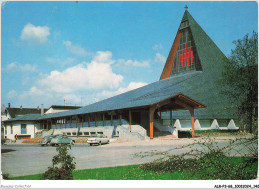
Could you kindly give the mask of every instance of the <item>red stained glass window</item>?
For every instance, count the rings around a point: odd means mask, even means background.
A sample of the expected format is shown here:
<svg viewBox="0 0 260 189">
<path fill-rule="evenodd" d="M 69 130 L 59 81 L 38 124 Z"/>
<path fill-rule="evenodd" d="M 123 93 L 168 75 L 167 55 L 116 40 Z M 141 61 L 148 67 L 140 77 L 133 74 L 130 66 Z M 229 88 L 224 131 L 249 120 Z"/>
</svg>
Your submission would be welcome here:
<svg viewBox="0 0 260 189">
<path fill-rule="evenodd" d="M 172 75 L 183 72 L 185 72 L 193 70 L 201 70 L 200 62 L 197 54 L 196 51 L 195 45 L 193 40 L 192 35 L 190 30 L 188 21 L 185 21 L 181 23 L 180 27 L 181 33 L 181 37 L 179 42 L 177 51 L 176 52 L 174 61 L 172 69 L 171 74 Z"/>
</svg>

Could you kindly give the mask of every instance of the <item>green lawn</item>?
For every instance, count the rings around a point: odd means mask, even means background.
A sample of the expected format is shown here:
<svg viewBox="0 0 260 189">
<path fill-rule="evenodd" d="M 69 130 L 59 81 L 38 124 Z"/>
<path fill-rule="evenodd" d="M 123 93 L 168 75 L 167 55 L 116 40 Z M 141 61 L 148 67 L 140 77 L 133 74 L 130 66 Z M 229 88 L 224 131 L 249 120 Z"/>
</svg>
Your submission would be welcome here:
<svg viewBox="0 0 260 189">
<path fill-rule="evenodd" d="M 191 180 L 200 180 L 207 179 L 203 177 L 203 170 L 199 171 L 190 178 L 188 177 L 190 172 L 181 171 L 165 172 L 147 171 L 143 170 L 140 165 L 131 165 L 127 166 L 123 166 L 103 168 L 92 169 L 78 170 L 73 171 L 74 180 L 86 180 L 90 179 L 97 180 L 185 180 L 189 178 Z M 42 180 L 42 174 L 38 174 L 32 175 L 10 178 L 13 180 Z M 232 164 L 238 164 L 243 163 L 245 158 L 232 157 Z M 250 167 L 251 171 L 257 173 L 257 169 L 258 163 L 256 162 Z M 210 169 L 217 169 L 215 166 Z"/>
<path fill-rule="evenodd" d="M 90 179 L 97 180 L 183 180 L 187 173 L 181 173 L 177 172 L 171 173 L 162 173 L 162 174 L 151 171 L 145 171 L 140 168 L 140 165 L 130 165 L 128 166 L 111 167 L 105 168 L 89 169 L 81 170 L 77 170 L 73 171 L 73 174 L 74 180 L 86 180 Z M 16 177 L 10 178 L 13 180 L 42 180 L 42 174 L 37 174 L 35 175 L 31 175 Z M 197 177 L 198 180 L 201 177 Z"/>
</svg>

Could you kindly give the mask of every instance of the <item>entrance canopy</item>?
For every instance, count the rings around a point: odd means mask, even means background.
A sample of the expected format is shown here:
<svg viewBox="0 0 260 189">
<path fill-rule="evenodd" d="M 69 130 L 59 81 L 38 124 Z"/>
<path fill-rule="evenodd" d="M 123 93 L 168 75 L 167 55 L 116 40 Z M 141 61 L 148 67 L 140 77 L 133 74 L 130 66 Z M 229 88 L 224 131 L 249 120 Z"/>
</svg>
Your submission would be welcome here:
<svg viewBox="0 0 260 189">
<path fill-rule="evenodd" d="M 191 115 L 191 121 L 192 133 L 192 137 L 195 137 L 194 115 L 194 109 L 200 108 L 204 108 L 207 106 L 203 104 L 181 93 L 179 93 L 177 94 L 172 96 L 168 98 L 158 102 L 152 105 L 149 110 L 150 128 L 150 137 L 152 140 L 153 136 L 154 118 L 154 114 L 155 110 L 165 111 L 180 110 L 189 110 L 189 111 Z M 171 123 L 172 121 L 172 116 L 171 118 Z"/>
<path fill-rule="evenodd" d="M 155 106 L 160 109 L 160 111 L 178 110 L 182 110 L 187 109 L 189 110 L 190 108 L 195 109 L 200 108 L 204 108 L 207 106 L 203 104 L 181 93 L 179 93 L 177 94 L 172 96 L 168 98 L 158 102 L 152 105 L 153 106 Z"/>
</svg>

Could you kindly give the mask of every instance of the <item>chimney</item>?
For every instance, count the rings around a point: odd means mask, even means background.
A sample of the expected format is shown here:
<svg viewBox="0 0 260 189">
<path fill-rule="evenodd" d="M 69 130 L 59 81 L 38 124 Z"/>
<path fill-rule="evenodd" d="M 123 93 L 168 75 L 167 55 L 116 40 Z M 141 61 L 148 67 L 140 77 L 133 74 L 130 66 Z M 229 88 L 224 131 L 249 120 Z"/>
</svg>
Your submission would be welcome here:
<svg viewBox="0 0 260 189">
<path fill-rule="evenodd" d="M 10 102 L 9 104 L 8 102 L 8 108 L 12 107 L 11 106 Z"/>
<path fill-rule="evenodd" d="M 44 113 L 44 106 L 45 105 L 41 104 L 41 114 L 43 117 Z"/>
</svg>

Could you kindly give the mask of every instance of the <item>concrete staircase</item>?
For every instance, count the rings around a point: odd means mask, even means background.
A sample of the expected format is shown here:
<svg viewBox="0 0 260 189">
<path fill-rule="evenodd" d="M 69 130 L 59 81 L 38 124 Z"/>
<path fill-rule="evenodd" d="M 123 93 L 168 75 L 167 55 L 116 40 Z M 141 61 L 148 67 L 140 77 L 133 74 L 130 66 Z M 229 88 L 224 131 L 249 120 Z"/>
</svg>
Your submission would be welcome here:
<svg viewBox="0 0 260 189">
<path fill-rule="evenodd" d="M 129 138 L 134 139 L 145 140 L 146 138 L 146 136 L 141 134 L 141 133 L 133 131 L 135 130 L 133 129 L 130 133 L 129 129 L 129 125 L 123 125 L 119 127 L 120 129 L 120 136 L 121 134 L 120 138 L 123 134 L 125 136 L 122 138 Z M 133 128 L 136 125 L 132 125 Z M 140 125 L 139 127 L 141 127 Z"/>
<path fill-rule="evenodd" d="M 42 136 L 44 137 L 50 135 L 52 135 L 53 131 L 53 129 L 51 129 L 47 131 L 42 131 Z"/>
</svg>

